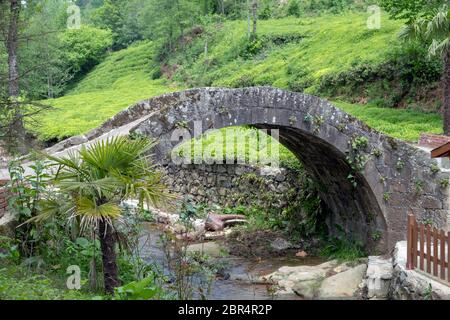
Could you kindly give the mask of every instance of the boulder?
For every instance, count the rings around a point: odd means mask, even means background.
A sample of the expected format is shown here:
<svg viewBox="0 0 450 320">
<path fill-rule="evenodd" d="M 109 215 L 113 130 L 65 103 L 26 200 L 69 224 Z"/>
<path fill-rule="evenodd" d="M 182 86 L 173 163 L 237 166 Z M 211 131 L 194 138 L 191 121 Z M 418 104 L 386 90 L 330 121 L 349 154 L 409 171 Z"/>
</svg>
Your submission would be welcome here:
<svg viewBox="0 0 450 320">
<path fill-rule="evenodd" d="M 388 296 L 392 278 L 393 278 L 393 264 L 391 258 L 385 258 L 377 256 L 371 256 L 368 261 L 367 276 L 366 283 L 368 291 L 367 296 L 370 299 L 386 299 Z"/>
<path fill-rule="evenodd" d="M 305 299 L 311 299 L 315 296 L 320 285 L 323 280 L 331 270 L 333 268 L 337 266 L 337 261 L 333 260 L 320 265 L 312 266 L 282 267 L 273 273 L 259 278 L 259 283 L 274 284 L 278 286 L 277 295 L 290 295 L 293 293 Z"/>
<path fill-rule="evenodd" d="M 367 264 L 360 264 L 360 265 L 340 273 L 336 274 L 325 279 L 320 286 L 318 290 L 318 298 L 327 299 L 337 299 L 341 298 L 346 299 L 354 297 L 355 293 L 360 289 L 360 285 L 365 275 L 367 268 Z"/>
<path fill-rule="evenodd" d="M 16 226 L 16 221 L 13 216 L 8 212 L 6 212 L 0 219 L 0 236 L 13 237 L 14 237 L 14 230 Z"/>
</svg>

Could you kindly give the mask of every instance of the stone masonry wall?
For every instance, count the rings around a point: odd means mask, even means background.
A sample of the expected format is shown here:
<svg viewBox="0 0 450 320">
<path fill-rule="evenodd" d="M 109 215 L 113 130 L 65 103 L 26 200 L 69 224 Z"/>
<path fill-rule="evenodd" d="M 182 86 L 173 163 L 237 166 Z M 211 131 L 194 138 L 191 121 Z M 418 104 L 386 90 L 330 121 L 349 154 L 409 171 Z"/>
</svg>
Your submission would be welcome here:
<svg viewBox="0 0 450 320">
<path fill-rule="evenodd" d="M 269 167 L 254 167 L 242 165 L 182 165 L 180 166 L 172 164 L 164 167 L 163 169 L 167 174 L 164 179 L 167 186 L 177 194 L 192 196 L 195 201 L 199 203 L 211 204 L 217 204 L 221 206 L 234 206 L 240 204 L 248 204 L 258 205 L 264 207 L 284 207 L 291 198 L 297 194 L 299 185 L 296 181 L 298 175 L 293 171 L 282 168 L 276 169 Z"/>
</svg>

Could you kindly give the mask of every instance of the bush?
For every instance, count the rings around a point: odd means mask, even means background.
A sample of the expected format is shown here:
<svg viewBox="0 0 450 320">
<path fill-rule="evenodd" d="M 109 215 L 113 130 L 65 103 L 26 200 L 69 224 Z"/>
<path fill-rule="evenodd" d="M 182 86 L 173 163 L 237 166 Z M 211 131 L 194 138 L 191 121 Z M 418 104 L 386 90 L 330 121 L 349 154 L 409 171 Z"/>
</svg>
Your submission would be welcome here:
<svg viewBox="0 0 450 320">
<path fill-rule="evenodd" d="M 103 59 L 103 55 L 112 44 L 112 36 L 110 31 L 95 28 L 88 26 L 83 26 L 79 29 L 69 29 L 60 35 L 60 40 L 62 44 L 62 56 L 68 63 L 73 73 L 77 74 L 80 72 L 84 73 L 88 71 Z"/>
<path fill-rule="evenodd" d="M 298 17 L 300 16 L 300 4 L 299 0 L 291 0 L 288 2 L 287 9 L 287 15 Z"/>
</svg>

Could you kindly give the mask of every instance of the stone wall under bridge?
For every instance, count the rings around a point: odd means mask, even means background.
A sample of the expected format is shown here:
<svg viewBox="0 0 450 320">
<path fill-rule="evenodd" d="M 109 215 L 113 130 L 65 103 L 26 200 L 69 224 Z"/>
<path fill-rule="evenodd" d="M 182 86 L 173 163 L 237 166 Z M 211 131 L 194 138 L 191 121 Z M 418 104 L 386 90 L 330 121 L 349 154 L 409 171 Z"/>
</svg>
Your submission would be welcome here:
<svg viewBox="0 0 450 320">
<path fill-rule="evenodd" d="M 296 171 L 283 168 L 278 168 L 231 164 L 200 164 L 180 165 L 170 164 L 160 168 L 164 173 L 164 182 L 171 191 L 181 197 L 190 196 L 195 202 L 210 205 L 218 205 L 222 207 L 234 207 L 240 205 L 254 205 L 263 208 L 273 207 L 282 209 L 288 206 L 292 200 L 296 199 L 300 187 L 298 182 L 299 176 Z"/>
<path fill-rule="evenodd" d="M 450 228 L 448 179 L 450 172 L 439 169 L 429 153 L 410 144 L 379 133 L 325 100 L 306 94 L 290 92 L 270 87 L 236 88 L 201 88 L 167 94 L 139 102 L 118 114 L 96 129 L 83 136 L 72 138 L 56 146 L 53 151 L 107 137 L 110 132 L 133 132 L 158 139 L 158 144 L 154 151 L 158 160 L 163 164 L 168 162 L 170 151 L 179 143 L 171 138 L 174 130 L 184 126 L 194 137 L 207 130 L 233 126 L 250 125 L 259 129 L 278 129 L 281 143 L 295 154 L 308 172 L 320 185 L 320 196 L 331 213 L 331 220 L 366 242 L 376 230 L 382 235 L 382 243 L 385 251 L 392 249 L 397 241 L 406 239 L 407 214 L 412 211 L 419 220 L 431 219 L 437 227 Z M 202 132 L 194 132 L 194 123 L 202 122 Z"/>
</svg>

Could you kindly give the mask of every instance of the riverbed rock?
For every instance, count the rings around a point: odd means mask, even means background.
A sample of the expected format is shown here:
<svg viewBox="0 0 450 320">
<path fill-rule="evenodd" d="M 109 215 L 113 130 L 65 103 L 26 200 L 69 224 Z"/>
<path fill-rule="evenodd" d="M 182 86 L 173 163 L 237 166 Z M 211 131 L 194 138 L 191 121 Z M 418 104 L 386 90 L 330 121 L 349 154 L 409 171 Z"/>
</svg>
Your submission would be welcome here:
<svg viewBox="0 0 450 320">
<path fill-rule="evenodd" d="M 321 284 L 317 294 L 318 298 L 323 299 L 346 299 L 354 297 L 355 293 L 360 289 L 360 285 L 364 278 L 367 268 L 367 264 L 360 264 L 360 265 L 340 273 L 336 274 L 325 279 L 323 281 Z"/>
<path fill-rule="evenodd" d="M 277 251 L 283 251 L 288 249 L 292 247 L 292 244 L 288 241 L 282 238 L 276 238 L 275 240 L 270 243 L 271 247 Z"/>
<path fill-rule="evenodd" d="M 273 273 L 259 278 L 259 283 L 274 284 L 278 286 L 277 295 L 291 295 L 294 293 L 298 296 L 302 297 L 306 299 L 311 299 L 315 296 L 320 285 L 323 280 L 332 269 L 338 265 L 337 260 L 333 260 L 319 265 L 313 266 L 282 267 Z"/>
<path fill-rule="evenodd" d="M 215 242 L 206 242 L 202 243 L 189 245 L 187 248 L 187 253 L 200 252 L 206 254 L 212 257 L 218 257 L 222 256 L 225 249 L 222 246 Z"/>
</svg>

